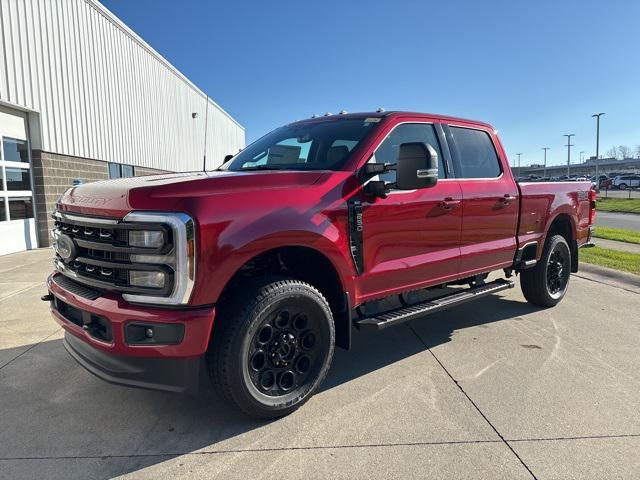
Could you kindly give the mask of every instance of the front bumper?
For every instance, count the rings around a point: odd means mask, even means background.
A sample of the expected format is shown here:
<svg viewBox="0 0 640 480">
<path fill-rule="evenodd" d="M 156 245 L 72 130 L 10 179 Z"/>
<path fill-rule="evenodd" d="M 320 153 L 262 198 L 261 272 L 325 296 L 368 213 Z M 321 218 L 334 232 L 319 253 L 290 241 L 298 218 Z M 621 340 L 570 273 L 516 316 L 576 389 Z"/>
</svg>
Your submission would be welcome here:
<svg viewBox="0 0 640 480">
<path fill-rule="evenodd" d="M 54 318 L 65 330 L 65 346 L 73 358 L 93 374 L 111 383 L 137 387 L 177 392 L 193 392 L 197 391 L 201 365 L 208 346 L 215 315 L 215 308 L 211 306 L 188 309 L 159 308 L 151 306 L 134 306 L 127 303 L 118 295 L 107 293 L 95 299 L 88 298 L 64 288 L 54 281 L 59 274 L 53 273 L 47 282 L 51 300 L 51 311 Z M 124 328 L 131 323 L 157 325 L 182 324 L 184 333 L 179 342 L 170 344 L 132 344 L 127 341 Z M 101 338 L 79 320 L 77 312 L 86 317 L 99 318 L 108 324 L 109 335 Z M 76 316 L 61 312 L 60 305 L 67 305 L 63 312 L 74 312 Z"/>
</svg>

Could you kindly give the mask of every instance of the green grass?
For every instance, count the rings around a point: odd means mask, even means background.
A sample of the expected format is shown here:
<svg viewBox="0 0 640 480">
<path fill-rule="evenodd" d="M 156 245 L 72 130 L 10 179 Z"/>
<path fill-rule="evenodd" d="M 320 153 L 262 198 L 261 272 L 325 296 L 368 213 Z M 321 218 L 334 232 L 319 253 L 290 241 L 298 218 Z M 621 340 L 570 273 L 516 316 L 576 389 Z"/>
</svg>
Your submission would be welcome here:
<svg viewBox="0 0 640 480">
<path fill-rule="evenodd" d="M 640 244 L 640 231 L 603 227 L 596 227 L 594 236 L 600 238 L 619 241 L 636 244 Z"/>
<path fill-rule="evenodd" d="M 597 210 L 615 212 L 637 213 L 640 214 L 640 198 L 625 199 L 623 198 L 605 198 L 599 197 L 597 200 Z"/>
<path fill-rule="evenodd" d="M 628 272 L 640 275 L 640 254 L 625 252 L 609 249 L 596 247 L 586 248 L 580 250 L 580 261 L 606 267 Z"/>
</svg>

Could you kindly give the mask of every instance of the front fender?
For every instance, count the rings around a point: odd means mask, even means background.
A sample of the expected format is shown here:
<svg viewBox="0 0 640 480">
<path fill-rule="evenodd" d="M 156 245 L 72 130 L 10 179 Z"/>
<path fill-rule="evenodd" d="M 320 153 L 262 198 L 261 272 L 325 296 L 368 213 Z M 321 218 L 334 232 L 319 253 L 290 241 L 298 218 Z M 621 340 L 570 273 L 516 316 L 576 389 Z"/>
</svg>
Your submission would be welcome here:
<svg viewBox="0 0 640 480">
<path fill-rule="evenodd" d="M 313 223 L 305 229 L 291 229 L 283 230 L 278 227 L 283 224 L 270 217 L 268 222 L 253 222 L 240 229 L 228 228 L 221 232 L 214 241 L 204 238 L 201 247 L 202 257 L 198 262 L 198 271 L 196 287 L 191 303 L 195 305 L 216 303 L 225 286 L 243 265 L 258 256 L 272 250 L 285 247 L 304 247 L 312 249 L 326 257 L 334 267 L 342 285 L 342 290 L 353 296 L 355 291 L 353 284 L 356 273 L 349 252 L 346 230 L 327 220 Z M 289 223 L 292 217 L 287 216 Z"/>
</svg>

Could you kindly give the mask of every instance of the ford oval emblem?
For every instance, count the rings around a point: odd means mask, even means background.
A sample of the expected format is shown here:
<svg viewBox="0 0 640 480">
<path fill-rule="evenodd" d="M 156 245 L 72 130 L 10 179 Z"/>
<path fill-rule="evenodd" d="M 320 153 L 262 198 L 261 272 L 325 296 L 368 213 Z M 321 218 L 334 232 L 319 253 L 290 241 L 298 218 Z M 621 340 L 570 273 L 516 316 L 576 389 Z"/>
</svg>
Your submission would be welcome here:
<svg viewBox="0 0 640 480">
<path fill-rule="evenodd" d="M 54 247 L 56 252 L 65 262 L 69 262 L 76 258 L 77 252 L 76 246 L 73 240 L 68 236 L 64 234 L 60 234 L 57 238 Z"/>
</svg>

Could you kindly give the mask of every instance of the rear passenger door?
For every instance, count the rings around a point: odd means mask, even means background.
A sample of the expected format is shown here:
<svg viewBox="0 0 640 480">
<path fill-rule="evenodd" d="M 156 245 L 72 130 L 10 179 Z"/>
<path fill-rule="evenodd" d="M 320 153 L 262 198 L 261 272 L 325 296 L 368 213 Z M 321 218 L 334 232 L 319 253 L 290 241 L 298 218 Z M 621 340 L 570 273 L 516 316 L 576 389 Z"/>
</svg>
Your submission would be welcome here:
<svg viewBox="0 0 640 480">
<path fill-rule="evenodd" d="M 519 192 L 510 171 L 505 171 L 499 159 L 496 146 L 490 130 L 462 125 L 449 124 L 445 129 L 451 152 L 453 167 L 461 187 L 462 199 L 462 213 L 460 276 L 468 276 L 511 265 L 517 248 L 515 234 L 517 226 L 519 206 Z"/>
</svg>

